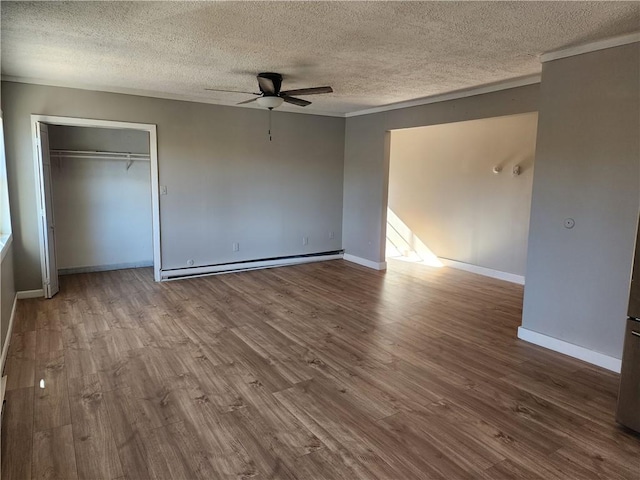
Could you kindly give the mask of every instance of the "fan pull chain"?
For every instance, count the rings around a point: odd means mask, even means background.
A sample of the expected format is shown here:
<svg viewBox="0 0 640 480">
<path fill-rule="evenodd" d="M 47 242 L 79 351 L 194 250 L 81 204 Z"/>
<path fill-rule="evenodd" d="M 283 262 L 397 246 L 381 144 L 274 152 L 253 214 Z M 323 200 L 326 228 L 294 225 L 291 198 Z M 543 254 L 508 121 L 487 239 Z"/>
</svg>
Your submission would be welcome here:
<svg viewBox="0 0 640 480">
<path fill-rule="evenodd" d="M 269 108 L 269 127 L 268 132 L 269 136 L 269 140 L 272 141 L 271 130 L 271 126 L 272 120 L 271 115 L 272 117 L 272 108 Z"/>
</svg>

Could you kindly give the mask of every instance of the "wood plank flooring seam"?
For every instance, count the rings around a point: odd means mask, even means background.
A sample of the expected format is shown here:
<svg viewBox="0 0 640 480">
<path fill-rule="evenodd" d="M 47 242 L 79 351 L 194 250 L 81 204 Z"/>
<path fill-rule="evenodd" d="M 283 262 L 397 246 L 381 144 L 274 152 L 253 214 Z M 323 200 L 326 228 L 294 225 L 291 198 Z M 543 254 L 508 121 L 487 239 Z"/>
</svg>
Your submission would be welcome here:
<svg viewBox="0 0 640 480">
<path fill-rule="evenodd" d="M 72 430 L 73 452 L 75 460 L 74 464 L 76 465 L 76 478 L 78 478 L 77 461 L 77 453 L 75 447 L 75 440 L 73 432 L 73 427 Z M 67 393 L 67 398 L 70 399 L 69 383 L 69 379 L 68 375 L 66 375 L 65 380 L 65 386 Z M 69 415 L 71 422 L 72 425 L 73 423 L 73 412 L 70 407 Z M 65 369 L 66 367 L 66 362 L 65 364 Z M 65 359 L 66 361 L 66 356 Z"/>
</svg>

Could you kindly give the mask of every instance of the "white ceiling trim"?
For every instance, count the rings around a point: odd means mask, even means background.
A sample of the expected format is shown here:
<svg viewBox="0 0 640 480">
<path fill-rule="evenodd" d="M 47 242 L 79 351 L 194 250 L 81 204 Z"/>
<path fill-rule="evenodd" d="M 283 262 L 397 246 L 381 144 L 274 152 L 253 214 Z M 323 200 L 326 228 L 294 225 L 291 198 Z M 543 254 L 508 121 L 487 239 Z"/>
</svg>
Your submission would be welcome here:
<svg viewBox="0 0 640 480">
<path fill-rule="evenodd" d="M 191 97 L 187 95 L 174 94 L 149 90 L 134 89 L 126 88 L 101 86 L 81 84 L 70 82 L 61 82 L 42 79 L 2 75 L 0 80 L 4 81 L 37 85 L 78 89 L 92 91 L 130 95 L 173 100 L 209 104 L 238 108 L 245 108 L 263 110 L 263 108 L 257 105 L 236 105 L 214 101 L 209 101 L 200 97 Z M 345 114 L 334 112 L 327 112 L 315 110 L 307 110 L 301 109 L 296 111 L 279 109 L 279 111 L 296 114 L 303 114 L 344 118 Z"/>
<path fill-rule="evenodd" d="M 352 117 L 418 106 L 463 98 L 524 86 L 540 83 L 541 79 L 540 74 L 515 78 L 455 91 L 407 101 L 361 110 L 355 112 L 345 113 L 346 118 Z"/>
<path fill-rule="evenodd" d="M 561 49 L 545 53 L 540 56 L 541 63 L 582 54 L 629 44 L 633 43 L 640 42 L 640 31 L 628 34 L 614 37 L 593 42 Z"/>
</svg>

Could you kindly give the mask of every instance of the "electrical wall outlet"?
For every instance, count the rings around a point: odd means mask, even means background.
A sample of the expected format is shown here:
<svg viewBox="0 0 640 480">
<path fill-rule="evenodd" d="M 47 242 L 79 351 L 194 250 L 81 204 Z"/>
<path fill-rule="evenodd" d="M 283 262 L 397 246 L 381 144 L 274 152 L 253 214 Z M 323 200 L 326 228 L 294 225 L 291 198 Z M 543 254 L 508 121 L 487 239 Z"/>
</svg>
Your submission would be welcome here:
<svg viewBox="0 0 640 480">
<path fill-rule="evenodd" d="M 238 252 L 239 250 L 239 243 L 235 242 L 232 245 L 232 249 L 234 252 Z"/>
<path fill-rule="evenodd" d="M 160 188 L 160 195 L 167 195 L 167 186 L 165 185 L 161 185 Z"/>
<path fill-rule="evenodd" d="M 309 240 L 307 236 L 303 236 L 302 241 L 302 245 L 308 245 L 308 242 Z"/>
<path fill-rule="evenodd" d="M 335 235 L 334 231 L 330 231 L 329 234 L 329 239 L 334 239 Z"/>
</svg>

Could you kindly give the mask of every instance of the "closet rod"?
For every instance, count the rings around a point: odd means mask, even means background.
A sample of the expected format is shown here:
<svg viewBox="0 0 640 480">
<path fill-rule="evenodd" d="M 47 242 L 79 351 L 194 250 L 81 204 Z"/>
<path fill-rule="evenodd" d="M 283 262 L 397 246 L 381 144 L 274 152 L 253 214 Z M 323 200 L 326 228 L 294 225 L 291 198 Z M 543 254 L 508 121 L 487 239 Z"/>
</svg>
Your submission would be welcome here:
<svg viewBox="0 0 640 480">
<path fill-rule="evenodd" d="M 95 159 L 123 160 L 126 161 L 150 161 L 150 154 L 143 154 L 123 152 L 86 151 L 64 150 L 50 150 L 50 156 L 57 157 Z"/>
</svg>

